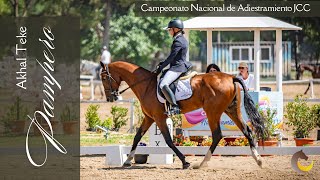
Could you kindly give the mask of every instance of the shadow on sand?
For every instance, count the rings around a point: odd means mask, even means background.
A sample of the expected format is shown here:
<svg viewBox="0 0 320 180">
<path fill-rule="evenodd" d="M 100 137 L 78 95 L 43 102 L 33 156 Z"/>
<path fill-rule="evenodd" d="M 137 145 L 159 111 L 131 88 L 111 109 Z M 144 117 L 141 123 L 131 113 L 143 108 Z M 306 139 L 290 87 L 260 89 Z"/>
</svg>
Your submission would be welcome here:
<svg viewBox="0 0 320 180">
<path fill-rule="evenodd" d="M 101 168 L 101 170 L 129 170 L 144 169 L 157 169 L 157 167 L 153 166 L 144 166 L 138 165 L 134 165 L 130 167 L 113 167 Z"/>
</svg>

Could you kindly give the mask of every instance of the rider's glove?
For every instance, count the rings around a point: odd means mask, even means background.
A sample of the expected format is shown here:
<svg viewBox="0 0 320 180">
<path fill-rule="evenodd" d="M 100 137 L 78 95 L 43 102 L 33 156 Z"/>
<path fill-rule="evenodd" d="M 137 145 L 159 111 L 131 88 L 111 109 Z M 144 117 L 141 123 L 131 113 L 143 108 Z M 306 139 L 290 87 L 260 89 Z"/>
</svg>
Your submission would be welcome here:
<svg viewBox="0 0 320 180">
<path fill-rule="evenodd" d="M 160 61 L 156 68 L 155 72 L 156 74 L 160 74 L 161 72 L 161 68 L 160 70 L 161 65 L 165 62 L 164 61 Z"/>
<path fill-rule="evenodd" d="M 161 73 L 160 65 L 158 65 L 155 72 L 157 75 Z"/>
</svg>

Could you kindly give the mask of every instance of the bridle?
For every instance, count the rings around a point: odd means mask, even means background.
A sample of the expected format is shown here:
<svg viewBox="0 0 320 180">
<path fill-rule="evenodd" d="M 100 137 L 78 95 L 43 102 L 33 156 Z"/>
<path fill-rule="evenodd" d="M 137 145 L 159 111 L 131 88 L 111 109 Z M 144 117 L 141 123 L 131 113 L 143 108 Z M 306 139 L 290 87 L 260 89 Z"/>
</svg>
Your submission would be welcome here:
<svg viewBox="0 0 320 180">
<path fill-rule="evenodd" d="M 105 89 L 104 87 L 105 94 L 107 94 L 107 92 L 111 92 L 112 99 L 116 101 L 119 98 L 116 96 L 120 95 L 129 89 L 147 80 L 149 80 L 153 78 L 153 76 L 148 77 L 137 82 L 131 85 L 123 90 L 119 92 L 119 90 L 117 89 L 114 90 L 112 87 L 112 81 L 115 81 L 119 87 L 120 85 L 112 76 L 107 65 L 106 64 L 106 68 L 102 70 L 101 75 L 104 74 L 106 74 L 108 79 L 110 89 Z M 101 80 L 103 81 L 107 79 L 102 78 Z M 155 73 L 156 70 L 152 72 L 153 73 Z M 108 97 L 107 100 L 108 102 Z"/>
<path fill-rule="evenodd" d="M 117 96 L 119 95 L 118 90 L 119 89 L 113 89 L 112 86 L 112 81 L 116 82 L 118 85 L 119 86 L 121 85 L 119 84 L 118 83 L 111 75 L 109 71 L 109 69 L 107 65 L 105 70 L 102 70 L 101 75 L 104 74 L 106 74 L 108 79 L 107 80 L 108 80 L 110 89 L 108 89 L 104 88 L 105 94 L 107 94 L 107 92 L 111 92 L 110 93 L 114 101 L 115 99 L 115 102 L 118 98 Z M 105 78 L 102 78 L 102 81 L 106 80 Z M 107 100 L 108 102 L 108 97 Z"/>
</svg>

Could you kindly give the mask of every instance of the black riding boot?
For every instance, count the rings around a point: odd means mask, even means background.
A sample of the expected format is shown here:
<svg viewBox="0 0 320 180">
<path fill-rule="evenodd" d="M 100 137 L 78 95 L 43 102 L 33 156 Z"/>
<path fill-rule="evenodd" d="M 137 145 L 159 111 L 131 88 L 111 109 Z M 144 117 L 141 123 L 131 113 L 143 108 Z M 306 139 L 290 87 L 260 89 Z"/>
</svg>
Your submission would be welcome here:
<svg viewBox="0 0 320 180">
<path fill-rule="evenodd" d="M 180 114 L 180 109 L 176 101 L 174 93 L 172 92 L 168 85 L 165 85 L 161 90 L 165 97 L 168 102 L 172 105 L 172 109 L 170 109 L 170 111 L 172 115 L 179 114 Z"/>
</svg>

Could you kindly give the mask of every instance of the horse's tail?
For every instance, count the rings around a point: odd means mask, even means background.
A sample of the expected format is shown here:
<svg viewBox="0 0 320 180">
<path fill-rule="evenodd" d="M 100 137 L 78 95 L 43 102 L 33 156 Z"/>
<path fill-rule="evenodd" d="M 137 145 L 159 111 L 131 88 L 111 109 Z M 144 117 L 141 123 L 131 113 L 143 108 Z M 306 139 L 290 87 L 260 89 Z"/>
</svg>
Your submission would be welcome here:
<svg viewBox="0 0 320 180">
<path fill-rule="evenodd" d="M 264 118 L 261 116 L 256 107 L 244 84 L 244 82 L 240 79 L 236 77 L 234 77 L 233 80 L 233 82 L 237 82 L 242 86 L 244 94 L 244 104 L 245 110 L 252 124 L 257 136 L 257 138 L 262 140 L 262 142 L 265 136 L 266 138 L 267 132 L 265 129 L 264 122 Z"/>
</svg>

